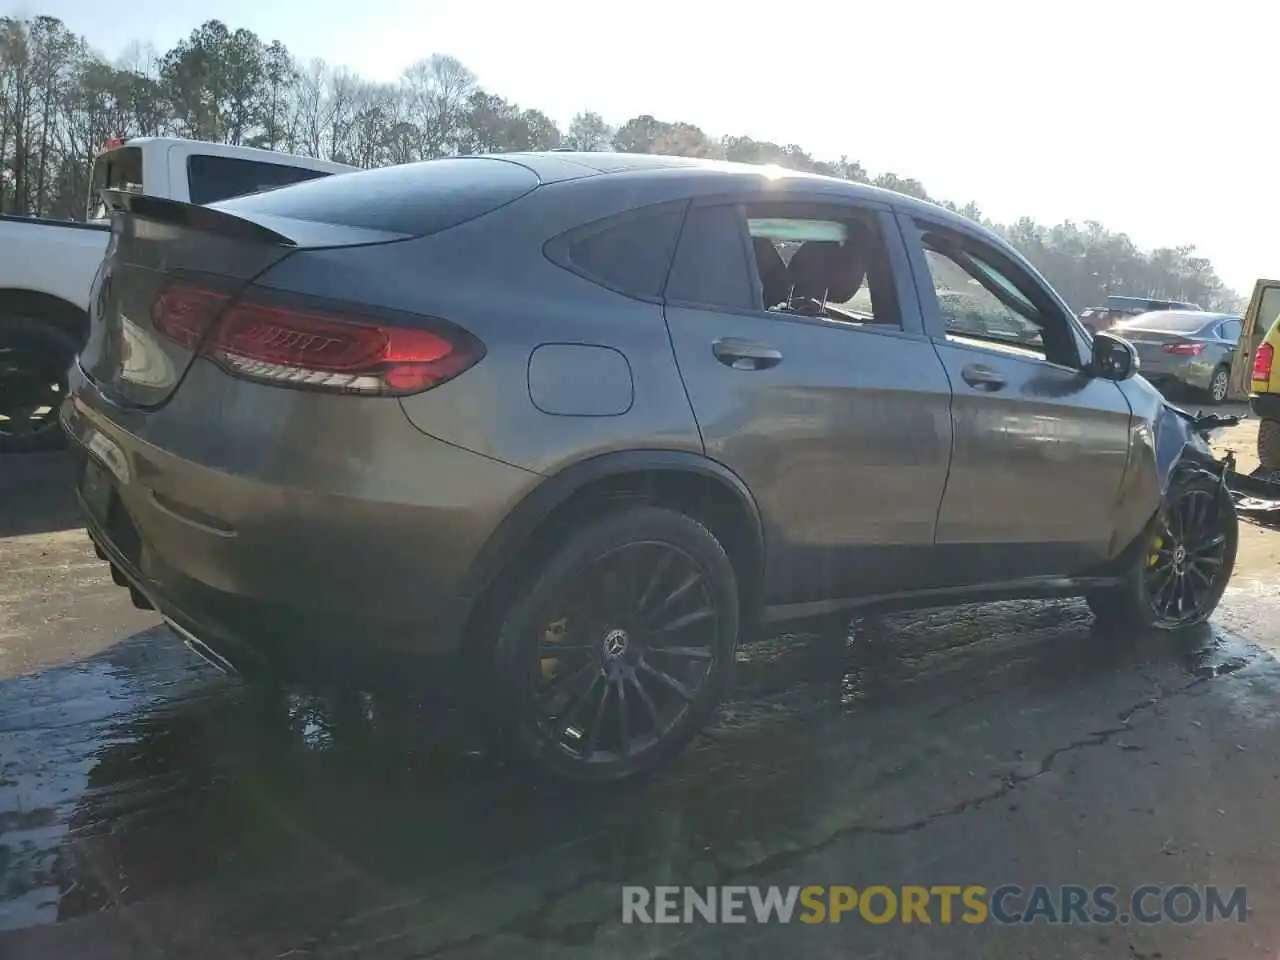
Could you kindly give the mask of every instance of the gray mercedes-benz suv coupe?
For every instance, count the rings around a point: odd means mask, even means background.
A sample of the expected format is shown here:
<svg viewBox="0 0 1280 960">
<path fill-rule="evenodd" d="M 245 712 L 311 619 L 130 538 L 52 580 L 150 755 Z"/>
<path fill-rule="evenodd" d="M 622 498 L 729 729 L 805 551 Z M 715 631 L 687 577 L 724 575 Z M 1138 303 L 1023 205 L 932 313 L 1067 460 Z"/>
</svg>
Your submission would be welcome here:
<svg viewBox="0 0 1280 960">
<path fill-rule="evenodd" d="M 613 780 L 651 768 L 697 733 L 729 682 L 739 638 L 776 620 L 831 614 L 871 602 L 929 604 L 1009 596 L 1085 595 L 1099 617 L 1119 626 L 1173 628 L 1205 619 L 1219 601 L 1234 562 L 1237 520 L 1203 439 L 1138 376 L 1133 348 L 1106 333 L 1091 338 L 1034 269 L 995 235 L 938 207 L 867 186 L 768 168 L 663 157 L 557 153 L 447 159 L 332 177 L 204 207 L 113 193 L 113 239 L 92 293 L 91 332 L 61 416 L 81 460 L 80 500 L 89 534 L 117 580 L 209 657 L 288 669 L 343 662 L 353 683 L 370 664 L 394 664 L 402 680 L 430 667 L 426 653 L 465 653 L 499 712 L 507 742 L 559 775 Z"/>
</svg>

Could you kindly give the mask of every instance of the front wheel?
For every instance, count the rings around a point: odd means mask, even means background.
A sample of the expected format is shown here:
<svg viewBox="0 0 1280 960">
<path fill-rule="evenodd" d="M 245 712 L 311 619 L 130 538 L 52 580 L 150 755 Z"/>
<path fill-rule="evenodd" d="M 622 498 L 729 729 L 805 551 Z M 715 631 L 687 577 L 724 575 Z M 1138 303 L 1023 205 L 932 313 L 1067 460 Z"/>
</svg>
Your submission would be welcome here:
<svg viewBox="0 0 1280 960">
<path fill-rule="evenodd" d="M 510 719 L 506 732 L 519 752 L 553 774 L 575 780 L 616 781 L 647 772 L 677 753 L 705 725 L 729 683 L 739 634 L 739 598 L 734 567 L 716 537 L 695 519 L 670 509 L 638 504 L 597 520 L 571 536 L 506 613 L 495 649 L 497 692 Z"/>
<path fill-rule="evenodd" d="M 1160 511 L 1143 536 L 1143 549 L 1136 551 L 1122 584 L 1092 593 L 1086 598 L 1100 624 L 1119 628 L 1173 630 L 1207 621 L 1219 603 L 1233 571 L 1238 541 L 1238 520 L 1233 501 L 1216 476 L 1195 470 L 1173 480 Z"/>
</svg>

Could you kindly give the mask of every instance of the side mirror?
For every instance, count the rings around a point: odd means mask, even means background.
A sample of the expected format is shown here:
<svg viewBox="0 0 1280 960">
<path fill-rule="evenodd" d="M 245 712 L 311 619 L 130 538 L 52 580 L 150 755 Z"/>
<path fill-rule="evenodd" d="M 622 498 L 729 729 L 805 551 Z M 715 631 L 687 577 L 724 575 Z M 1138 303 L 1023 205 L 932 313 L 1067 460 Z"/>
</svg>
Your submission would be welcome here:
<svg viewBox="0 0 1280 960">
<path fill-rule="evenodd" d="M 1139 360 L 1136 350 L 1128 341 L 1107 331 L 1099 331 L 1093 335 L 1090 371 L 1094 376 L 1115 381 L 1127 380 L 1138 372 Z"/>
</svg>

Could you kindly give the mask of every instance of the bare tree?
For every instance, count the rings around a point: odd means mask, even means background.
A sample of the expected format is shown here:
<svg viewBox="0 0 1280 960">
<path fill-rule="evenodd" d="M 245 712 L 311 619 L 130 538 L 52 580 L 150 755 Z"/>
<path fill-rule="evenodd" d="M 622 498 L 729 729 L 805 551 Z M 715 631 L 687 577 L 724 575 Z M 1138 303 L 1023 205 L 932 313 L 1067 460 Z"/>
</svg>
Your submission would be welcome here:
<svg viewBox="0 0 1280 960">
<path fill-rule="evenodd" d="M 317 157 L 322 155 L 323 138 L 329 123 L 328 110 L 329 104 L 327 94 L 329 70 L 325 62 L 318 58 L 312 60 L 300 74 L 294 97 L 293 124 L 297 139 L 295 148 L 306 155 Z"/>
<path fill-rule="evenodd" d="M 355 102 L 360 79 L 344 67 L 330 72 L 328 77 L 326 117 L 327 123 L 324 152 L 330 159 L 346 162 L 353 152 L 350 135 L 354 120 Z"/>
<path fill-rule="evenodd" d="M 419 156 L 425 159 L 458 153 L 466 135 L 464 119 L 470 97 L 478 89 L 475 75 L 454 57 L 436 54 L 410 65 L 404 73 L 402 81 L 406 91 L 407 119 L 416 125 L 420 136 Z"/>
</svg>

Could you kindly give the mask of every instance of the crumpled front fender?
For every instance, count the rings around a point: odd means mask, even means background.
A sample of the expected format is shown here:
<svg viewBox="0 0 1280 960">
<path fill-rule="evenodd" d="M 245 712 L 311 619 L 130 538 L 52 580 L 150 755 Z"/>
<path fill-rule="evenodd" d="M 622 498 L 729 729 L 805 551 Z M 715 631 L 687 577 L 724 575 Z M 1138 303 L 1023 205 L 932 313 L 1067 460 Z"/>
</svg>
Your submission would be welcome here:
<svg viewBox="0 0 1280 960">
<path fill-rule="evenodd" d="M 1159 510 L 1166 494 L 1177 473 L 1182 469 L 1201 468 L 1220 474 L 1224 465 L 1214 456 L 1202 426 L 1198 427 L 1195 416 L 1162 400 L 1148 411 L 1136 410 L 1131 428 L 1129 458 L 1118 504 L 1114 536 L 1109 553 L 1114 558 L 1139 536 Z"/>
</svg>

